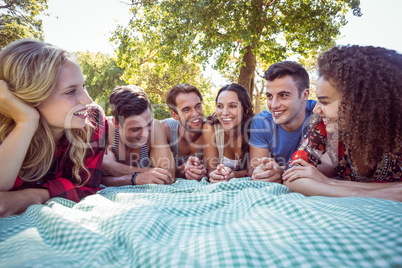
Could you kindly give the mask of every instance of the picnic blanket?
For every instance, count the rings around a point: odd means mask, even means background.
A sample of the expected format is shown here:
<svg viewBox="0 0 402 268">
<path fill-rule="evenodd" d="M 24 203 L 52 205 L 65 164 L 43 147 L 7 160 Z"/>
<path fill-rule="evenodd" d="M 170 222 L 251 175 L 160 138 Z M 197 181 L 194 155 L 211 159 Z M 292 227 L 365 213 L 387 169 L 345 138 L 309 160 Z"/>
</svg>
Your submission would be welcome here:
<svg viewBox="0 0 402 268">
<path fill-rule="evenodd" d="M 368 198 L 348 198 L 308 197 L 292 192 L 281 184 L 250 181 L 248 177 L 224 183 L 210 184 L 204 180 L 200 182 L 179 179 L 174 185 L 152 185 L 109 187 L 77 203 L 61 198 L 50 199 L 45 205 L 33 205 L 23 214 L 0 219 L 0 267 L 7 267 L 402 267 L 402 203 L 393 201 Z"/>
</svg>

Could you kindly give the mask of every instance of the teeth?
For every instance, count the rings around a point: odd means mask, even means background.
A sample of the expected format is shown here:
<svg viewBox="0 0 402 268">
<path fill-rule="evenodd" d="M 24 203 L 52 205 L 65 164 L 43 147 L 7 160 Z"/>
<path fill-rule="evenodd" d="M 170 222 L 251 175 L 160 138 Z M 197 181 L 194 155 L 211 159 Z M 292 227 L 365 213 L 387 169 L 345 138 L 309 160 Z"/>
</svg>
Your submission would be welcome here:
<svg viewBox="0 0 402 268">
<path fill-rule="evenodd" d="M 234 119 L 222 119 L 223 121 L 228 122 L 232 121 Z"/>
<path fill-rule="evenodd" d="M 86 112 L 86 110 L 82 110 L 84 111 L 80 111 L 73 114 L 75 115 L 84 115 Z"/>
<path fill-rule="evenodd" d="M 275 112 L 274 110 L 274 114 L 277 115 L 284 113 L 282 112 L 284 111 L 279 112 Z"/>
<path fill-rule="evenodd" d="M 201 122 L 200 121 L 200 119 L 198 119 L 190 122 L 195 123 Z"/>
</svg>

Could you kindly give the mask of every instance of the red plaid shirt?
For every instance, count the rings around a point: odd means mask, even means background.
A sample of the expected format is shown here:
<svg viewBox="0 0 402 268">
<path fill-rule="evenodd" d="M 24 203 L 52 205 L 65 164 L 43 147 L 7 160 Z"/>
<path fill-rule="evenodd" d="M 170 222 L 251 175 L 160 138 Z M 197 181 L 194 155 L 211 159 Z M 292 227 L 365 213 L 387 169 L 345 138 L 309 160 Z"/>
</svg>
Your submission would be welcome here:
<svg viewBox="0 0 402 268">
<path fill-rule="evenodd" d="M 90 173 L 90 177 L 83 186 L 79 186 L 75 181 L 72 173 L 72 169 L 74 165 L 68 155 L 71 144 L 65 136 L 61 139 L 60 144 L 56 151 L 51 168 L 45 176 L 38 181 L 34 182 L 25 182 L 18 176 L 13 188 L 10 190 L 20 190 L 28 188 L 43 188 L 48 189 L 51 198 L 54 197 L 62 197 L 73 201 L 78 202 L 83 198 L 87 196 L 95 193 L 100 190 L 101 178 L 101 167 L 107 139 L 108 131 L 108 124 L 106 119 L 102 112 L 96 110 L 92 114 L 91 119 L 91 123 L 96 127 L 90 143 L 92 150 L 87 150 L 87 155 L 85 159 L 85 165 Z M 84 181 L 87 177 L 87 174 L 83 169 L 79 174 Z"/>
</svg>

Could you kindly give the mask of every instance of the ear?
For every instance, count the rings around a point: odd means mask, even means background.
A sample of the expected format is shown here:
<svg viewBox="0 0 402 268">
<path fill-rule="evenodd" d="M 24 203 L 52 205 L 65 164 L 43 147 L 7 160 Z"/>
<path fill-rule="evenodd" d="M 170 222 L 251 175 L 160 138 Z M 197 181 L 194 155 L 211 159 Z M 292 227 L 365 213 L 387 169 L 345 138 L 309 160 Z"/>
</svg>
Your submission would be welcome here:
<svg viewBox="0 0 402 268">
<path fill-rule="evenodd" d="M 116 121 L 114 117 L 112 117 L 112 122 L 116 129 L 118 129 L 120 126 L 118 122 Z"/>
<path fill-rule="evenodd" d="M 173 119 L 178 120 L 179 119 L 178 115 L 175 111 L 171 110 L 171 115 Z"/>
<path fill-rule="evenodd" d="M 308 100 L 309 94 L 309 90 L 307 87 L 302 93 L 301 97 L 302 101 L 302 102 L 306 102 Z"/>
</svg>

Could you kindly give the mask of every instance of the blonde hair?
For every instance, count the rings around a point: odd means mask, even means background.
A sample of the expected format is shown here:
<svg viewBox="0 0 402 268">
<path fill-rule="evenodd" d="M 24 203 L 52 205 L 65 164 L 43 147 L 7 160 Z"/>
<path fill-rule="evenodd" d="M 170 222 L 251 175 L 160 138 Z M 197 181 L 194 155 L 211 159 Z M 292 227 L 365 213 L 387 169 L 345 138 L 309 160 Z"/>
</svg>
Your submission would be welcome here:
<svg viewBox="0 0 402 268">
<path fill-rule="evenodd" d="M 74 61 L 68 52 L 50 44 L 45 43 L 33 40 L 20 40 L 10 44 L 0 52 L 0 79 L 7 82 L 9 89 L 19 98 L 28 104 L 34 107 L 38 106 L 51 95 L 56 85 L 60 69 L 67 62 Z M 56 149 L 56 142 L 51 133 L 50 128 L 46 121 L 41 117 L 39 121 L 39 125 L 32 139 L 23 163 L 20 170 L 19 175 L 23 181 L 36 181 L 45 176 L 51 167 Z M 89 123 L 84 129 L 71 129 L 68 134 L 69 140 L 74 139 L 74 144 L 70 144 L 69 149 L 69 156 L 74 164 L 72 171 L 73 176 L 78 184 L 84 184 L 90 177 L 90 171 L 85 167 L 84 160 L 92 133 L 92 129 Z M 0 113 L 0 144 L 4 141 L 15 126 L 15 122 L 10 118 Z M 86 171 L 87 177 L 85 181 L 81 180 L 80 170 Z"/>
</svg>

